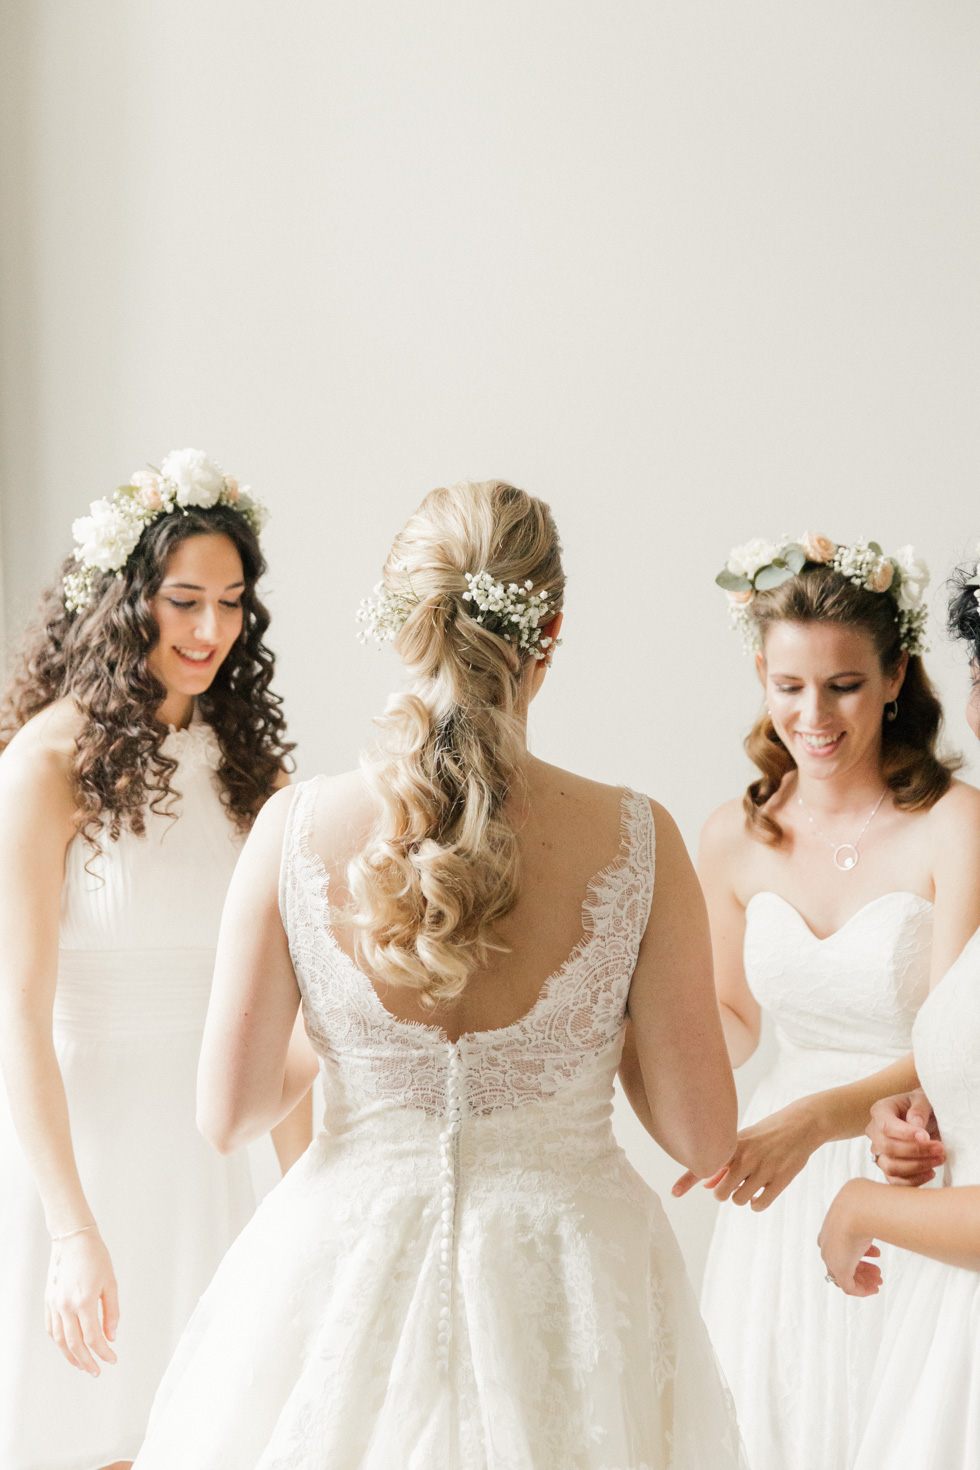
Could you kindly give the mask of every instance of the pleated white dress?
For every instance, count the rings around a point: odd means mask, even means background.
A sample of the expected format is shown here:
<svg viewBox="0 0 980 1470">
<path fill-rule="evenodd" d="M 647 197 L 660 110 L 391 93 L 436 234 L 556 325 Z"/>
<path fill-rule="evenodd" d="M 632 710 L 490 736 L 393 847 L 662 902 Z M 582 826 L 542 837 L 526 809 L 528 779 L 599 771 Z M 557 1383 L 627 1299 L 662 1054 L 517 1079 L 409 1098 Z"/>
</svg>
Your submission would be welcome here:
<svg viewBox="0 0 980 1470">
<path fill-rule="evenodd" d="M 118 1277 L 121 1316 L 116 1346 L 119 1361 L 95 1380 L 67 1363 L 45 1333 L 43 1300 L 50 1250 L 42 1209 L 0 1090 L 0 1296 L 4 1317 L 0 1340 L 0 1465 L 3 1470 L 90 1470 L 137 1455 L 154 1394 L 185 1323 L 225 1251 L 255 1208 L 248 1158 L 222 1158 L 203 1141 L 195 1126 L 196 1071 L 222 905 L 241 844 L 216 788 L 217 742 L 208 725 L 195 723 L 167 738 L 163 748 L 180 763 L 171 783 L 181 795 L 175 821 L 149 813 L 146 837 L 125 833 L 85 870 L 92 850 L 78 837 L 69 845 L 63 892 L 54 1032 L 80 1176 Z"/>
<path fill-rule="evenodd" d="M 890 1290 L 887 1267 L 881 1295 L 885 1308 L 885 1330 L 873 1379 L 868 1418 L 854 1470 L 975 1470 L 980 1464 L 980 1274 L 921 1256 L 906 1257 L 900 1292 Z M 920 1010 L 912 1036 L 918 1076 L 933 1106 L 947 1152 L 944 1184 L 980 1187 L 980 936 L 978 932 Z"/>
<path fill-rule="evenodd" d="M 449 1042 L 437 1028 L 397 1021 L 331 935 L 324 870 L 308 841 L 317 782 L 297 787 L 284 842 L 282 904 L 308 1032 L 320 1056 L 328 1128 L 265 1201 L 226 1257 L 193 1318 L 161 1388 L 137 1470 L 734 1470 L 743 1465 L 734 1419 L 679 1251 L 658 1199 L 627 1163 L 611 1132 L 613 1083 L 623 1041 L 626 999 L 653 892 L 653 818 L 646 798 L 625 794 L 623 858 L 595 880 L 585 911 L 585 937 L 521 1021 Z"/>
<path fill-rule="evenodd" d="M 701 1308 L 735 1400 L 752 1470 L 851 1470 L 884 1321 L 885 1297 L 852 1299 L 826 1283 L 816 1240 L 828 1207 L 845 1180 L 860 1175 L 880 1178 L 865 1137 L 823 1145 L 779 1198 L 763 1213 L 725 1203 L 719 1210 L 705 1273 Z M 751 1099 L 741 1125 L 752 1124 L 805 1095 L 869 1076 L 911 1050 L 913 1021 L 928 993 L 933 906 L 915 894 L 894 891 L 867 904 L 833 935 L 819 941 L 794 907 L 776 893 L 760 892 L 747 905 L 744 959 L 747 982 L 763 1009 L 776 1019 L 778 1059 Z M 885 1248 L 883 1266 L 892 1293 L 898 1291 L 902 1254 Z"/>
</svg>

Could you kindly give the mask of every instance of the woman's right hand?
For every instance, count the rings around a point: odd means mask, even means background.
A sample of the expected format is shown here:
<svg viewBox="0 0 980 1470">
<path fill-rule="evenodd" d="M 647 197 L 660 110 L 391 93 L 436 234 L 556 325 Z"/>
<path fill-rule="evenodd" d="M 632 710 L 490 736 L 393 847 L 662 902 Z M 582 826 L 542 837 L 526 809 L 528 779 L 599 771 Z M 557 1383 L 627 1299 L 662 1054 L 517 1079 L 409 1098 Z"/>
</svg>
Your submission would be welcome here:
<svg viewBox="0 0 980 1470">
<path fill-rule="evenodd" d="M 871 1107 L 871 1120 L 866 1130 L 875 1161 L 889 1183 L 915 1187 L 931 1181 L 937 1168 L 942 1166 L 946 1156 L 932 1107 L 924 1091 L 916 1090 L 882 1099 Z"/>
<path fill-rule="evenodd" d="M 117 1284 L 108 1251 L 98 1231 L 86 1231 L 62 1241 L 53 1243 L 45 1296 L 46 1329 L 69 1363 L 97 1378 L 101 1372 L 97 1359 L 111 1364 L 118 1360 L 110 1343 L 115 1339 L 119 1315 Z"/>
</svg>

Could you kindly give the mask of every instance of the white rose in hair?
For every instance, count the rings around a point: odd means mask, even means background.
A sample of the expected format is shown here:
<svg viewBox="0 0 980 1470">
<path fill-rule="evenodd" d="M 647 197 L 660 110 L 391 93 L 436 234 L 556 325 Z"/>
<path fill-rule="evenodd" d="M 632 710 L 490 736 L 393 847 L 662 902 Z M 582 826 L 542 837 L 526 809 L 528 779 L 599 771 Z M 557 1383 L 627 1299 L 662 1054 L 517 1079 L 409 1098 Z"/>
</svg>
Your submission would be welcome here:
<svg viewBox="0 0 980 1470">
<path fill-rule="evenodd" d="M 167 454 L 161 466 L 162 477 L 175 483 L 177 505 L 184 506 L 210 507 L 218 502 L 224 483 L 224 471 L 202 451 L 191 448 L 187 448 Z"/>
<path fill-rule="evenodd" d="M 897 563 L 901 576 L 900 584 L 895 595 L 899 608 L 904 611 L 910 611 L 918 608 L 929 580 L 929 570 L 924 560 L 915 556 L 910 544 L 897 551 L 892 559 Z"/>
<path fill-rule="evenodd" d="M 235 505 L 236 509 L 250 519 L 257 535 L 263 530 L 269 519 L 269 512 L 266 506 L 254 496 L 250 486 L 244 486 L 239 489 Z"/>
<path fill-rule="evenodd" d="M 72 528 L 78 557 L 86 564 L 104 571 L 117 570 L 122 567 L 136 546 L 143 528 L 142 523 L 121 515 L 112 503 L 105 499 L 92 502 L 89 516 L 76 519 Z"/>
<path fill-rule="evenodd" d="M 780 553 L 780 546 L 756 538 L 738 547 L 732 549 L 726 567 L 733 575 L 746 577 L 751 581 L 761 568 L 772 563 Z"/>
</svg>

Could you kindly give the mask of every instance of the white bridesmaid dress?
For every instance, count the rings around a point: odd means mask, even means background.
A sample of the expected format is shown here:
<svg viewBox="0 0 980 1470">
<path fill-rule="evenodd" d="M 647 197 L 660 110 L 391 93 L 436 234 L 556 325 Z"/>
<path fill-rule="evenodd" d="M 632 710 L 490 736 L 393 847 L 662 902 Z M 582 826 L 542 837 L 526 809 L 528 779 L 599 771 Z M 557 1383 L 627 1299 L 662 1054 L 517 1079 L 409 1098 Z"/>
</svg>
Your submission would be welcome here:
<svg viewBox="0 0 980 1470">
<path fill-rule="evenodd" d="M 595 879 L 584 913 L 585 937 L 545 986 L 531 1012 L 514 1024 L 448 1041 L 439 1029 L 395 1019 L 331 934 L 326 875 L 309 839 L 318 782 L 297 786 L 284 840 L 282 910 L 310 1039 L 319 1054 L 328 1128 L 265 1201 L 223 1261 L 184 1337 L 159 1393 L 137 1470 L 734 1470 L 744 1466 L 733 1416 L 679 1251 L 659 1201 L 629 1165 L 611 1130 L 613 1085 L 624 1036 L 626 999 L 653 891 L 653 817 L 646 798 L 625 793 L 623 857 Z"/>
<path fill-rule="evenodd" d="M 167 737 L 163 750 L 179 762 L 171 785 L 181 794 L 174 820 L 149 813 L 144 838 L 125 832 L 93 861 L 89 846 L 76 837 L 67 850 L 53 1034 L 66 1089 L 74 1149 L 83 1186 L 111 1256 L 119 1288 L 118 1362 L 96 1380 L 68 1364 L 45 1332 L 43 1300 L 50 1248 L 39 1198 L 11 1124 L 5 1094 L 0 1088 L 0 1296 L 4 1317 L 0 1340 L 0 1465 L 3 1470 L 88 1470 L 137 1456 L 156 1388 L 187 1320 L 225 1251 L 255 1208 L 247 1156 L 220 1157 L 195 1129 L 196 1070 L 223 901 L 241 842 L 222 804 L 214 772 L 220 755 L 211 727 L 197 721 Z"/>
<path fill-rule="evenodd" d="M 850 1298 L 827 1283 L 816 1242 L 827 1209 L 844 1181 L 859 1175 L 880 1178 L 864 1137 L 822 1145 L 778 1199 L 762 1213 L 726 1202 L 719 1209 L 704 1279 L 702 1310 L 736 1403 L 752 1470 L 851 1470 L 886 1312 L 884 1295 L 869 1300 Z M 856 1081 L 879 1070 L 911 1050 L 913 1021 L 928 994 L 933 905 L 915 894 L 894 891 L 868 903 L 835 933 L 819 941 L 794 906 L 773 892 L 759 892 L 747 904 L 744 961 L 747 981 L 758 1002 L 776 1020 L 777 1059 L 749 1102 L 741 1126 L 752 1124 L 807 1094 Z M 902 1254 L 885 1248 L 883 1268 L 894 1293 Z"/>
<path fill-rule="evenodd" d="M 980 1464 L 980 1272 L 954 1267 L 923 1256 L 908 1255 L 899 1292 L 894 1290 L 886 1265 L 880 1297 L 885 1305 L 885 1331 L 873 1380 L 868 1421 L 853 1470 L 975 1470 Z M 920 1010 L 912 1036 L 918 1076 L 933 1106 L 947 1153 L 944 1185 L 980 1187 L 980 936 L 978 932 Z"/>
</svg>

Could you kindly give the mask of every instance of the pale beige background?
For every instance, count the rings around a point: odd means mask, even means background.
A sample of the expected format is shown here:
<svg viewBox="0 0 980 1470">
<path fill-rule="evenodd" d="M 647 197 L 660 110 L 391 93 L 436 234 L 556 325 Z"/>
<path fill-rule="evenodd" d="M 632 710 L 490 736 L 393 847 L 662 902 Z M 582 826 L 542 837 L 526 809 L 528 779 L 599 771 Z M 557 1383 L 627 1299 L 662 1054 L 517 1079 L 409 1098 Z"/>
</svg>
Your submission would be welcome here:
<svg viewBox="0 0 980 1470">
<path fill-rule="evenodd" d="M 871 535 L 891 548 L 912 540 L 941 578 L 980 536 L 978 450 L 980 15 L 971 3 L 600 0 L 331 0 L 6 0 L 0 13 L 2 529 L 6 619 L 12 635 L 69 541 L 71 518 L 136 467 L 186 443 L 207 449 L 268 500 L 274 640 L 302 775 L 350 766 L 396 672 L 393 659 L 355 643 L 351 612 L 376 579 L 390 536 L 428 487 L 462 477 L 507 476 L 551 500 L 564 536 L 570 577 L 564 645 L 532 718 L 536 751 L 599 778 L 633 783 L 668 803 L 693 846 L 703 817 L 747 779 L 739 742 L 756 709 L 756 690 L 711 580 L 732 542 L 811 526 L 840 539 Z M 695 1275 L 700 1271 L 714 1207 L 705 1196 L 669 1208 Z M 962 660 L 939 640 L 930 665 L 950 700 L 952 737 L 964 744 Z M 621 1115 L 619 1129 L 639 1167 L 664 1191 L 678 1171 Z"/>
</svg>

